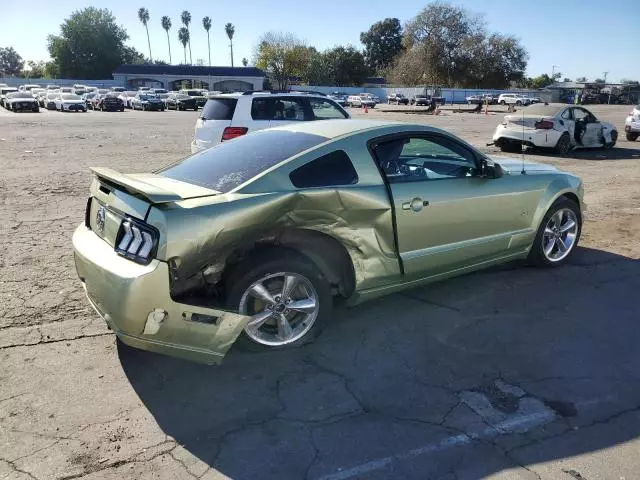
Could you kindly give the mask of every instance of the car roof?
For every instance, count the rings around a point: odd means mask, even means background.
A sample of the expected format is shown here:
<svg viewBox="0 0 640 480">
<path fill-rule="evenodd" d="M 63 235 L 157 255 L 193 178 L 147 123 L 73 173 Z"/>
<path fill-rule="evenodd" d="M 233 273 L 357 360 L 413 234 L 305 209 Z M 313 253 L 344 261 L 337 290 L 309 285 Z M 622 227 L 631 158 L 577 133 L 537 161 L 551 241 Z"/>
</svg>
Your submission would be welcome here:
<svg viewBox="0 0 640 480">
<path fill-rule="evenodd" d="M 310 122 L 295 122 L 275 127 L 274 129 L 313 134 L 325 137 L 331 139 L 346 135 L 368 130 L 393 126 L 400 126 L 413 127 L 413 125 L 400 122 L 382 121 L 375 120 L 339 119 L 333 120 L 322 120 Z M 424 125 L 418 128 L 423 129 Z"/>
</svg>

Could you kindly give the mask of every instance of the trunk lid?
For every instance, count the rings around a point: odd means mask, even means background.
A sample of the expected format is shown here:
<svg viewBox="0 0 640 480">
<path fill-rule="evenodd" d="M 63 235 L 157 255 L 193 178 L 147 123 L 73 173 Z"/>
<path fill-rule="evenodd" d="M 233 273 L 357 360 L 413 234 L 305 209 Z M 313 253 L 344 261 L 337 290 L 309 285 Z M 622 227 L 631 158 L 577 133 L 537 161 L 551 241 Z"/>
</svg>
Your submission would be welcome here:
<svg viewBox="0 0 640 480">
<path fill-rule="evenodd" d="M 535 129 L 535 124 L 540 121 L 545 119 L 553 122 L 553 119 L 549 117 L 545 117 L 544 115 L 519 115 L 508 115 L 504 117 L 505 123 L 508 125 L 527 128 L 528 129 Z"/>
<path fill-rule="evenodd" d="M 91 185 L 90 191 L 91 195 L 87 205 L 85 224 L 99 236 L 112 246 L 115 245 L 122 221 L 127 217 L 131 217 L 144 221 L 151 206 L 193 198 L 216 195 L 220 192 L 214 190 L 171 179 L 157 174 L 124 174 L 108 168 L 92 168 L 95 177 Z"/>
</svg>

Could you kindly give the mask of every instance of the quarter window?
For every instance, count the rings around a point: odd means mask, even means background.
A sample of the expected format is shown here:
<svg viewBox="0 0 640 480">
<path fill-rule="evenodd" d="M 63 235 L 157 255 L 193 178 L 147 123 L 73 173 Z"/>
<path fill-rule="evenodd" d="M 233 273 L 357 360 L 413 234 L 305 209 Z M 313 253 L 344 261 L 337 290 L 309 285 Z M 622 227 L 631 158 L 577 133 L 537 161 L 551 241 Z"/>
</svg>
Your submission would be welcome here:
<svg viewBox="0 0 640 480">
<path fill-rule="evenodd" d="M 378 163 L 390 183 L 395 183 L 472 177 L 476 172 L 476 167 L 474 155 L 469 149 L 446 137 L 434 136 L 430 137 L 405 137 L 392 140 L 376 145 L 375 152 Z"/>
<path fill-rule="evenodd" d="M 358 183 L 358 175 L 348 155 L 341 149 L 318 158 L 298 168 L 290 173 L 290 179 L 294 186 L 298 188 L 326 187 L 344 185 L 350 185 Z"/>
<path fill-rule="evenodd" d="M 331 119 L 342 119 L 347 118 L 347 114 L 336 106 L 336 105 L 329 101 L 323 99 L 319 99 L 311 98 L 309 102 L 315 118 L 316 120 Z"/>
</svg>

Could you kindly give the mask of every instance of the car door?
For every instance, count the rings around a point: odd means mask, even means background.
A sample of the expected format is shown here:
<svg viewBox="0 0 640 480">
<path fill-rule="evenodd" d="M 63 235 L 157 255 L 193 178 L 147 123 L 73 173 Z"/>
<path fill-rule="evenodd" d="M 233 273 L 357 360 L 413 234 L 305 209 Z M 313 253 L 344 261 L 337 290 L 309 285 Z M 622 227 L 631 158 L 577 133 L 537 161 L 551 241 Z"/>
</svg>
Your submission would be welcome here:
<svg viewBox="0 0 640 480">
<path fill-rule="evenodd" d="M 299 97 L 277 97 L 269 99 L 274 103 L 269 103 L 270 109 L 269 114 L 271 118 L 269 123 L 269 127 L 273 127 L 299 121 L 312 120 L 312 119 L 306 99 Z"/>
<path fill-rule="evenodd" d="M 451 136 L 433 133 L 421 133 L 400 136 L 374 143 L 373 153 L 389 186 L 394 206 L 397 235 L 397 247 L 408 279 L 425 277 L 524 251 L 536 232 L 531 225 L 540 193 L 534 188 L 527 190 L 525 176 L 505 175 L 500 178 L 483 178 L 478 175 L 479 155 Z"/>
<path fill-rule="evenodd" d="M 576 123 L 574 136 L 579 145 L 585 147 L 596 147 L 604 144 L 602 126 L 600 123 L 592 113 L 585 109 L 580 107 L 573 107 L 573 116 Z"/>
<path fill-rule="evenodd" d="M 572 145 L 576 145 L 575 134 L 575 123 L 573 119 L 572 112 L 572 108 L 565 108 L 559 115 L 560 119 L 560 123 L 565 127 L 567 132 L 569 135 Z"/>
</svg>

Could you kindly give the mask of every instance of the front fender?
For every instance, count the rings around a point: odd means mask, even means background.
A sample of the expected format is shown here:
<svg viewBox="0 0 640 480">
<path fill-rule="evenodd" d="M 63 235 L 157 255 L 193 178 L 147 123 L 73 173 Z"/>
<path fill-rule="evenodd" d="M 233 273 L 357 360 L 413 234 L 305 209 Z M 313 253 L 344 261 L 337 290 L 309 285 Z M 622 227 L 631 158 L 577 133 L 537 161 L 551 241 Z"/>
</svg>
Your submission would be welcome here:
<svg viewBox="0 0 640 480">
<path fill-rule="evenodd" d="M 544 192 L 541 196 L 533 219 L 533 223 L 532 227 L 537 230 L 545 214 L 556 200 L 562 196 L 568 196 L 578 200 L 581 213 L 587 210 L 583 200 L 583 186 L 582 182 L 579 178 L 572 175 L 566 174 L 553 179 L 547 186 Z"/>
</svg>

